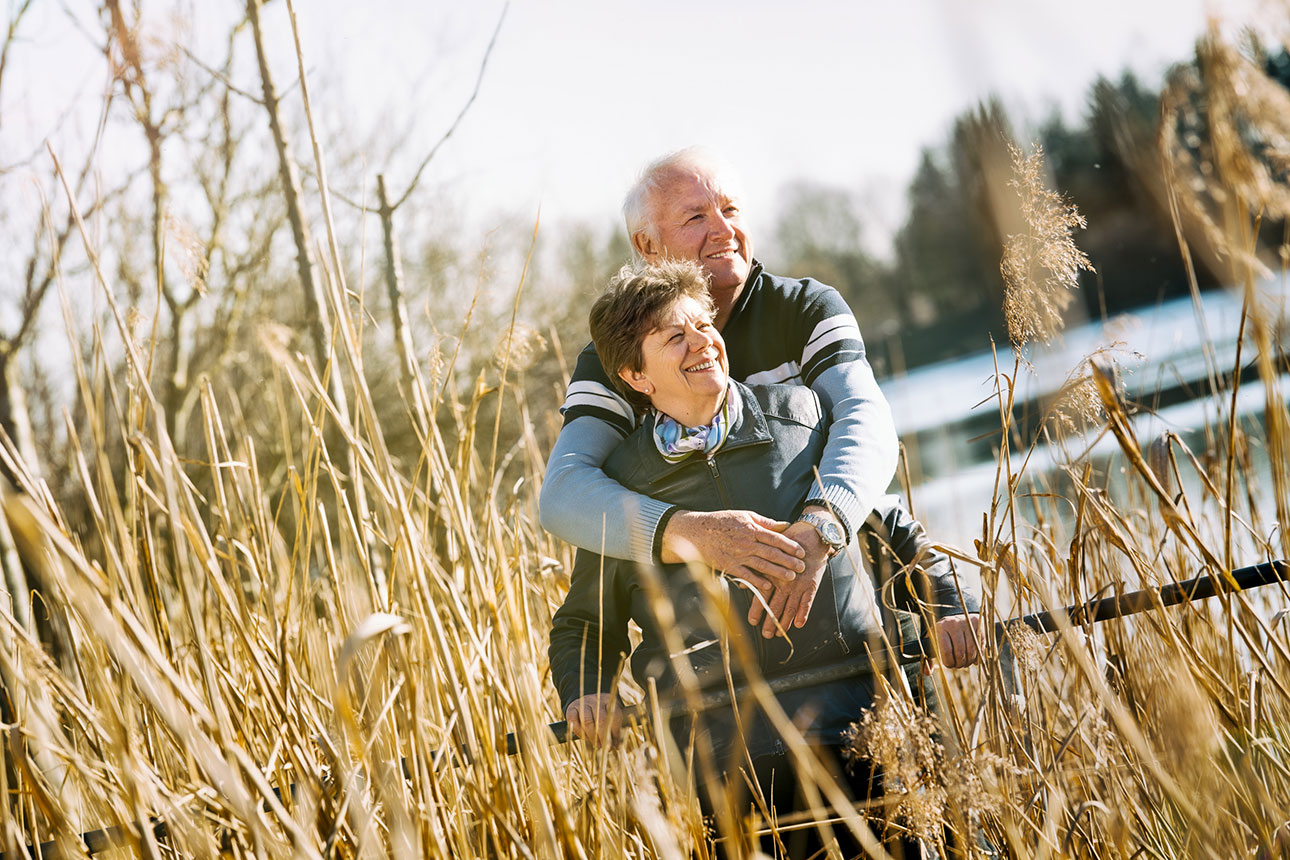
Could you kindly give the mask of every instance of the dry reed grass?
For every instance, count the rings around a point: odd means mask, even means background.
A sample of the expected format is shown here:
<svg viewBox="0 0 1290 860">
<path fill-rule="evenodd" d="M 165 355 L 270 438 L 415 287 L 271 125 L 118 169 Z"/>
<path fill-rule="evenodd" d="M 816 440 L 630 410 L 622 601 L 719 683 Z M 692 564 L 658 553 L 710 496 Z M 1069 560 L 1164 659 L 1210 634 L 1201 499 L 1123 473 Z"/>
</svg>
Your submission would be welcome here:
<svg viewBox="0 0 1290 860">
<path fill-rule="evenodd" d="M 462 401 L 445 386 L 418 428 L 420 460 L 392 456 L 362 372 L 361 337 L 339 337 L 334 364 L 318 369 L 289 347 L 289 333 L 265 331 L 276 372 L 248 404 L 216 378 L 200 385 L 201 448 L 177 450 L 151 390 L 143 332 L 117 313 L 115 335 L 127 348 L 124 374 L 109 376 L 108 337 L 99 332 L 93 364 L 75 368 L 85 421 L 67 425 L 78 457 L 69 463 L 91 515 L 86 530 L 71 528 L 45 485 L 4 449 L 23 486 L 4 490 L 4 524 L 70 635 L 71 651 L 54 660 L 10 608 L 0 615 L 0 666 L 9 708 L 0 846 L 15 857 L 27 844 L 53 840 L 66 857 L 81 855 L 74 834 L 120 823 L 120 856 L 483 857 L 708 857 L 711 852 L 689 783 L 706 764 L 643 726 L 614 751 L 548 744 L 545 724 L 558 714 L 544 658 L 551 613 L 563 596 L 570 553 L 539 530 L 534 503 L 544 458 L 522 386 L 502 384 L 504 372 L 523 368 L 538 341 L 518 331 L 502 340 L 497 363 Z M 1046 637 L 1014 635 L 1004 664 L 991 642 L 986 667 L 936 679 L 946 705 L 935 732 L 898 689 L 863 723 L 864 750 L 888 767 L 894 818 L 937 842 L 948 825 L 965 853 L 1023 857 L 1222 858 L 1283 850 L 1282 826 L 1290 817 L 1290 653 L 1271 611 L 1287 602 L 1281 587 Z M 1007 610 L 1073 603 L 1116 591 L 1285 555 L 1290 461 L 1283 420 L 1270 416 L 1262 437 L 1228 415 L 1197 454 L 1175 435 L 1140 447 L 1127 403 L 1098 364 L 1082 373 L 1081 416 L 1094 404 L 1124 451 L 1116 466 L 1074 459 L 1055 483 L 1030 496 L 1007 459 L 1011 386 L 1001 385 L 1000 503 L 987 514 L 977 557 L 956 556 L 981 568 L 990 620 L 1005 614 L 993 599 L 1002 576 L 1018 598 Z M 1018 157 L 1018 186 L 1034 219 L 1005 262 L 1018 342 L 1053 336 L 1074 274 L 1087 263 L 1068 237 L 1079 215 L 1041 186 L 1038 156 Z M 476 439 L 475 417 L 490 398 L 522 417 L 520 434 L 502 457 L 522 478 L 501 486 L 496 429 Z M 850 808 L 825 772 L 812 768 L 814 800 L 882 856 L 862 810 Z M 1274 380 L 1287 369 L 1281 342 L 1259 335 L 1268 416 L 1285 415 Z M 718 821 L 718 834 L 731 851 L 766 821 L 733 812 Z M 340 373 L 353 404 L 347 414 L 330 403 L 325 376 Z M 1264 444 L 1272 483 L 1241 452 Z M 332 305 L 342 331 L 362 327 L 347 304 Z M 507 731 L 517 731 L 519 754 L 502 754 Z M 267 447 L 282 458 L 272 470 L 259 462 Z"/>
</svg>

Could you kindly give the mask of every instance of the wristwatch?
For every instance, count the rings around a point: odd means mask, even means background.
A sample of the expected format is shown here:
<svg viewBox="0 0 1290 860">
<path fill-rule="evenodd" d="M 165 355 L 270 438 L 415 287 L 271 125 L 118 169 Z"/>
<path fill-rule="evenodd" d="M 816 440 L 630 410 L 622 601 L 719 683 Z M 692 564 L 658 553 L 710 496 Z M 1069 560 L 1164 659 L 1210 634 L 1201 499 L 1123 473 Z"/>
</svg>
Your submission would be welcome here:
<svg viewBox="0 0 1290 860">
<path fill-rule="evenodd" d="M 828 548 L 828 557 L 832 557 L 842 551 L 845 547 L 846 543 L 844 531 L 840 525 L 834 518 L 811 511 L 800 516 L 798 521 L 806 523 L 815 528 L 821 539 Z"/>
</svg>

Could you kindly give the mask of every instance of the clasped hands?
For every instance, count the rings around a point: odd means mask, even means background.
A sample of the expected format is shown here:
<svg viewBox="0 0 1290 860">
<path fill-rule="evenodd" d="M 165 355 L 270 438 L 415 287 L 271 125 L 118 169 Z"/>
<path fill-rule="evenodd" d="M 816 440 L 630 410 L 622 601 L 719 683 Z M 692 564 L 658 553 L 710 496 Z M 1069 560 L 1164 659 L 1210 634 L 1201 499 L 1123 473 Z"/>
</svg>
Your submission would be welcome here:
<svg viewBox="0 0 1290 860">
<path fill-rule="evenodd" d="M 675 514 L 668 523 L 661 542 L 663 562 L 701 561 L 755 591 L 748 619 L 750 626 L 760 626 L 763 637 L 770 638 L 806 623 L 828 559 L 828 549 L 813 526 L 803 522 L 788 523 L 777 521 L 750 511 L 680 512 Z"/>
<path fill-rule="evenodd" d="M 804 522 L 783 523 L 750 511 L 679 512 L 667 523 L 662 542 L 662 560 L 667 563 L 698 560 L 747 585 L 756 592 L 748 617 L 749 625 L 761 627 L 762 636 L 768 639 L 806 625 L 828 558 L 828 549 L 815 528 Z M 941 660 L 947 668 L 960 668 L 977 662 L 981 628 L 979 615 L 963 616 L 949 616 L 938 621 L 936 629 Z M 807 511 L 824 509 L 810 506 Z"/>
<path fill-rule="evenodd" d="M 666 564 L 696 559 L 746 584 L 757 592 L 748 616 L 749 625 L 760 626 L 765 639 L 805 626 L 828 559 L 828 549 L 813 526 L 806 523 L 783 523 L 749 511 L 681 512 L 672 517 L 663 536 L 662 559 Z M 616 742 L 624 719 L 615 694 L 602 693 L 583 696 L 570 704 L 565 713 L 572 735 L 599 746 Z M 937 645 L 942 661 L 947 668 L 965 667 L 979 660 L 978 643 L 983 633 L 979 614 L 942 617 L 936 624 Z"/>
</svg>

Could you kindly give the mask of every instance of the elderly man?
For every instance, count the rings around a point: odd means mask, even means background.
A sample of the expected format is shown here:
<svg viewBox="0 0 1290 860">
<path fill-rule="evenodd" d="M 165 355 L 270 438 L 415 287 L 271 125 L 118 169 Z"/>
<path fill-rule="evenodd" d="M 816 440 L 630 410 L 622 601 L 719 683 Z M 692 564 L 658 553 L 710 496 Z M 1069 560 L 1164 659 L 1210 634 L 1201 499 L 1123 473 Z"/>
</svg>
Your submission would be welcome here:
<svg viewBox="0 0 1290 860">
<path fill-rule="evenodd" d="M 741 198 L 733 172 L 712 154 L 692 147 L 649 164 L 625 201 L 624 212 L 633 249 L 644 262 L 677 259 L 697 261 L 707 273 L 718 327 L 727 345 L 731 377 L 747 383 L 799 383 L 813 388 L 832 417 L 817 482 L 797 523 L 780 523 L 746 510 L 690 512 L 630 491 L 604 475 L 602 466 L 610 452 L 637 424 L 632 406 L 619 394 L 590 345 L 581 353 L 563 405 L 564 425 L 551 455 L 539 503 L 542 527 L 575 545 L 614 558 L 670 563 L 693 558 L 745 580 L 771 598 L 763 623 L 763 604 L 755 600 L 748 618 L 769 638 L 776 632 L 776 618 L 800 628 L 805 624 L 829 554 L 846 545 L 882 495 L 894 474 L 898 445 L 889 410 L 866 359 L 862 338 L 853 314 L 836 290 L 811 279 L 798 280 L 771 275 L 754 259 L 751 238 L 744 232 Z"/>
</svg>

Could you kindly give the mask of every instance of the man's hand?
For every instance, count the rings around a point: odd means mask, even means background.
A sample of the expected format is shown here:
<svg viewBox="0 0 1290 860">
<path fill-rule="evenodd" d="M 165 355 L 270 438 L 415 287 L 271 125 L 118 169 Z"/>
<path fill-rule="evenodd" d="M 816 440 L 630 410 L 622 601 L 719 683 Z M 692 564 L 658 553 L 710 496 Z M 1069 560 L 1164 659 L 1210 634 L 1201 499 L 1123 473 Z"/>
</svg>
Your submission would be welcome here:
<svg viewBox="0 0 1290 860">
<path fill-rule="evenodd" d="M 982 627 L 980 615 L 976 613 L 966 615 L 950 616 L 941 619 L 936 626 L 936 632 L 940 656 L 946 668 L 957 668 L 971 665 L 979 659 L 977 643 L 982 635 Z"/>
<path fill-rule="evenodd" d="M 806 568 L 803 559 L 806 554 L 802 546 L 784 533 L 789 525 L 749 511 L 694 512 L 678 511 L 669 520 L 662 536 L 661 559 L 666 563 L 698 560 L 717 570 L 746 581 L 764 594 L 768 594 L 780 583 L 790 582 Z"/>
<path fill-rule="evenodd" d="M 582 696 L 571 703 L 565 713 L 569 731 L 575 736 L 595 746 L 609 745 L 617 742 L 622 727 L 622 714 L 614 694 L 601 693 Z"/>
<path fill-rule="evenodd" d="M 796 522 L 787 527 L 783 534 L 804 548 L 804 571 L 789 582 L 776 584 L 773 595 L 762 589 L 762 596 L 768 601 L 770 612 L 766 612 L 762 601 L 754 599 L 748 618 L 749 624 L 755 627 L 761 622 L 763 638 L 773 638 L 782 626 L 784 633 L 791 627 L 802 628 L 806 623 L 828 560 L 828 547 L 821 539 L 817 530 L 808 523 Z"/>
</svg>

